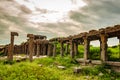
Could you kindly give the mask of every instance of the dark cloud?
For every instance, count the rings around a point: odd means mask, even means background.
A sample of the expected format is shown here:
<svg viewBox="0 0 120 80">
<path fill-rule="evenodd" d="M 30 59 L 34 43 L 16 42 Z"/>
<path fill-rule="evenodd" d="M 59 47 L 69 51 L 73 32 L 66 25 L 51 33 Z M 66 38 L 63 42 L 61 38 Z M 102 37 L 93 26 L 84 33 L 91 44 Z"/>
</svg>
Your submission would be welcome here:
<svg viewBox="0 0 120 80">
<path fill-rule="evenodd" d="M 32 11 L 24 5 L 21 5 L 20 8 L 22 11 L 23 12 L 27 14 L 33 13 L 32 12 Z"/>
<path fill-rule="evenodd" d="M 51 38 L 61 36 L 65 36 L 77 34 L 79 33 L 93 29 L 97 29 L 111 25 L 119 24 L 120 23 L 119 19 L 120 19 L 119 13 L 120 15 L 120 1 L 116 0 L 83 0 L 88 4 L 76 11 L 71 11 L 68 16 L 69 16 L 70 19 L 67 21 L 69 22 L 46 23 L 33 23 L 29 22 L 26 16 L 31 15 L 32 11 L 27 7 L 25 5 L 21 5 L 16 2 L 13 0 L 0 0 L 0 4 L 4 4 L 4 1 L 6 6 L 2 5 L 0 5 L 0 34 L 3 34 L 1 35 L 0 36 L 0 44 L 5 44 L 6 42 L 9 43 L 10 33 L 10 31 L 16 31 L 18 32 L 20 36 L 15 40 L 16 43 L 20 43 L 26 40 L 27 39 L 26 35 L 28 34 L 26 33 L 38 34 L 45 35 L 49 38 Z M 40 13 L 41 14 L 52 13 L 52 12 L 45 9 L 37 8 L 36 7 L 36 12 Z M 73 2 L 71 3 L 76 3 L 76 1 L 74 0 L 70 0 Z M 29 0 L 24 0 L 27 2 L 29 2 Z M 8 5 L 10 7 L 5 7 Z M 36 26 L 38 27 L 35 27 Z"/>
<path fill-rule="evenodd" d="M 120 9 L 119 11 L 120 7 L 120 1 L 114 0 L 84 0 L 87 4 L 87 5 L 78 11 L 74 11 L 70 12 L 70 17 L 71 19 L 80 23 L 84 24 L 85 29 L 88 29 L 89 30 L 94 27 L 95 29 L 103 27 L 108 27 L 106 26 L 118 24 L 120 23 L 119 18 L 120 18 L 119 13 L 120 15 Z"/>
</svg>

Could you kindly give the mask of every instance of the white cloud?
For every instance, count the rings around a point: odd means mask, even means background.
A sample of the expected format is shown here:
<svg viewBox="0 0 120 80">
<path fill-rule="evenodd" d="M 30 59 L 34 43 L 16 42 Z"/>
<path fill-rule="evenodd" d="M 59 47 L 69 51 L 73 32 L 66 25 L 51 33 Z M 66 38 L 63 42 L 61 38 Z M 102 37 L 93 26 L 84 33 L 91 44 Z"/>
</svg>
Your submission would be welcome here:
<svg viewBox="0 0 120 80">
<path fill-rule="evenodd" d="M 47 0 L 26 0 L 28 1 L 22 0 L 16 0 L 16 3 L 17 1 L 20 5 L 24 5 L 31 10 L 32 10 L 32 14 L 31 14 L 27 16 L 28 20 L 35 23 L 41 22 L 52 23 L 57 22 L 61 21 L 60 22 L 64 21 L 63 19 L 67 18 L 65 17 L 68 16 L 69 11 L 74 10 L 76 10 L 80 8 L 81 7 L 85 6 L 87 4 L 81 0 L 73 0 L 77 2 L 75 3 L 74 3 L 70 0 L 51 0 L 53 1 Z M 46 14 L 41 14 L 40 11 L 36 10 L 37 9 L 44 9 L 50 12 L 44 13 Z"/>
</svg>

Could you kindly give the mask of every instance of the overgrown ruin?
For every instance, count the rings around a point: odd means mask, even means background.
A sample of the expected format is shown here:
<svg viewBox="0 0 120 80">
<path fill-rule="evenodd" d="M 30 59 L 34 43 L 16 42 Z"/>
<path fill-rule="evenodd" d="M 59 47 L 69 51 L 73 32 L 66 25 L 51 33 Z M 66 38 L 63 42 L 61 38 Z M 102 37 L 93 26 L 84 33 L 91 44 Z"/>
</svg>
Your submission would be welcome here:
<svg viewBox="0 0 120 80">
<path fill-rule="evenodd" d="M 84 61 L 82 62 L 86 63 L 88 61 L 88 57 L 90 56 L 89 52 L 90 48 L 90 42 L 95 40 L 99 40 L 100 42 L 100 60 L 102 63 L 106 63 L 111 65 L 120 66 L 120 62 L 116 62 L 108 61 L 107 58 L 107 46 L 108 48 L 107 42 L 108 38 L 117 37 L 120 41 L 120 25 L 116 25 L 112 27 L 102 28 L 98 30 L 91 30 L 88 32 L 84 32 L 79 34 L 66 37 L 60 38 L 61 37 L 55 38 L 54 38 L 47 40 L 47 38 L 46 36 L 30 34 L 27 34 L 28 40 L 20 45 L 14 45 L 14 36 L 15 36 L 19 35 L 15 32 L 11 32 L 11 43 L 10 45 L 6 45 L 3 49 L 4 49 L 4 53 L 8 55 L 8 60 L 12 60 L 13 59 L 12 54 L 13 52 L 17 54 L 22 53 L 27 54 L 25 55 L 29 55 L 30 62 L 31 61 L 33 60 L 33 56 L 35 56 L 39 57 L 41 55 L 46 55 L 55 57 L 56 55 L 56 42 L 59 42 L 61 44 L 60 53 L 61 57 L 64 57 L 64 51 L 67 53 L 68 53 L 68 47 L 70 47 L 70 52 L 69 50 L 71 58 L 74 58 L 75 54 L 76 56 L 78 52 L 78 45 L 84 45 Z M 64 50 L 64 44 L 66 44 L 66 49 Z M 14 46 L 14 50 L 13 48 Z"/>
</svg>

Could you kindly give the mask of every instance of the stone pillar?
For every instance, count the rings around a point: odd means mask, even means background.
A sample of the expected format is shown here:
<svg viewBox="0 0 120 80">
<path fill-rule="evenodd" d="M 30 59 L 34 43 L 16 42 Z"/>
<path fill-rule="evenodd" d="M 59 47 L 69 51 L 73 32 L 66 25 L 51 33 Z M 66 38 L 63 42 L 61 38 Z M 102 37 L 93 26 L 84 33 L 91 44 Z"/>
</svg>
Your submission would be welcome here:
<svg viewBox="0 0 120 80">
<path fill-rule="evenodd" d="M 77 42 L 75 43 L 74 41 L 74 52 L 76 56 L 78 52 L 78 43 Z"/>
<path fill-rule="evenodd" d="M 89 55 L 90 43 L 90 42 L 87 36 L 85 36 L 83 37 L 84 43 L 84 60 L 86 61 L 88 59 Z"/>
<path fill-rule="evenodd" d="M 72 40 L 70 40 L 70 54 L 71 58 L 74 58 L 74 54 L 75 56 L 74 51 L 74 44 Z"/>
<path fill-rule="evenodd" d="M 11 39 L 8 51 L 7 59 L 10 61 L 14 60 L 13 59 L 13 55 L 14 47 L 14 36 L 18 36 L 18 33 L 16 32 L 11 32 Z"/>
<path fill-rule="evenodd" d="M 63 46 L 64 46 L 63 42 L 60 42 L 60 47 L 61 45 L 60 50 L 61 57 L 63 57 L 64 53 L 64 49 Z"/>
<path fill-rule="evenodd" d="M 57 56 L 56 55 L 56 44 L 54 42 L 53 47 L 53 57 Z"/>
<path fill-rule="evenodd" d="M 116 37 L 119 39 L 119 46 L 118 44 L 119 48 L 119 60 L 120 58 L 120 36 Z"/>
<path fill-rule="evenodd" d="M 40 49 L 40 55 L 43 55 L 42 50 L 42 44 L 39 45 Z"/>
<path fill-rule="evenodd" d="M 35 44 L 33 39 L 33 56 L 35 56 Z"/>
<path fill-rule="evenodd" d="M 33 57 L 34 47 L 34 35 L 32 34 L 27 34 L 27 37 L 29 37 L 29 47 L 28 45 L 29 49 L 29 57 L 30 61 L 33 61 Z"/>
<path fill-rule="evenodd" d="M 66 45 L 65 53 L 68 53 L 69 48 L 69 44 L 67 42 Z"/>
<path fill-rule="evenodd" d="M 38 41 L 37 44 L 37 55 L 36 53 L 37 57 L 39 57 L 40 51 L 40 47 Z"/>
<path fill-rule="evenodd" d="M 43 44 L 43 55 L 46 55 L 47 50 L 46 52 L 47 47 L 46 49 L 46 44 Z"/>
<path fill-rule="evenodd" d="M 100 43 L 101 47 L 100 45 L 101 49 L 101 59 L 104 63 L 107 59 L 107 39 L 104 29 L 103 29 L 101 30 L 100 31 L 100 38 L 101 42 L 100 40 L 101 45 Z"/>
<path fill-rule="evenodd" d="M 51 44 L 48 44 L 48 51 L 47 55 L 50 56 L 52 55 L 51 50 Z"/>
</svg>

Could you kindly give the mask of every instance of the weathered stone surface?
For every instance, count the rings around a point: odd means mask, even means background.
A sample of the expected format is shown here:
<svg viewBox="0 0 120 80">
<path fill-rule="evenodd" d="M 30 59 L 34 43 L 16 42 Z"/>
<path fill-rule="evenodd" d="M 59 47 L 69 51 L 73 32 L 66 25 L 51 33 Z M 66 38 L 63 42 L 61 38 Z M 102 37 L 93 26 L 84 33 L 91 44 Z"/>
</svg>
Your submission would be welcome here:
<svg viewBox="0 0 120 80">
<path fill-rule="evenodd" d="M 72 40 L 70 40 L 70 54 L 71 58 L 74 58 L 74 54 L 75 56 L 74 51 L 74 45 Z"/>
<path fill-rule="evenodd" d="M 86 61 L 88 58 L 89 54 L 90 42 L 87 37 L 88 36 L 84 36 L 83 38 L 84 42 L 84 60 Z"/>
<path fill-rule="evenodd" d="M 103 29 L 101 29 L 100 32 L 100 42 L 101 54 L 101 59 L 104 63 L 107 59 L 107 38 L 105 34 L 105 30 Z"/>
<path fill-rule="evenodd" d="M 57 68 L 65 70 L 63 69 L 67 69 L 66 68 L 65 66 L 57 66 Z"/>
<path fill-rule="evenodd" d="M 76 73 L 80 73 L 82 70 L 82 68 L 80 67 L 74 67 L 73 72 Z"/>
<path fill-rule="evenodd" d="M 18 33 L 16 32 L 11 32 L 11 39 L 8 51 L 8 53 L 7 57 L 9 61 L 12 61 L 13 60 L 13 56 L 14 46 L 14 36 L 18 36 Z"/>
<path fill-rule="evenodd" d="M 64 51 L 64 48 L 63 50 L 64 43 L 62 42 L 60 42 L 60 47 L 61 45 L 60 49 L 60 53 L 62 58 L 64 54 L 63 55 Z"/>
<path fill-rule="evenodd" d="M 57 46 L 54 42 L 53 47 L 53 57 L 57 56 L 56 55 L 56 46 Z"/>
<path fill-rule="evenodd" d="M 33 59 L 34 45 L 33 47 L 34 43 L 34 35 L 32 34 L 27 34 L 27 37 L 29 37 L 29 58 L 31 62 Z"/>
</svg>

